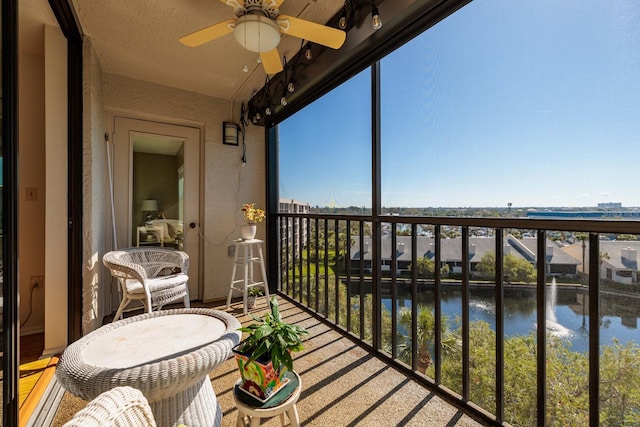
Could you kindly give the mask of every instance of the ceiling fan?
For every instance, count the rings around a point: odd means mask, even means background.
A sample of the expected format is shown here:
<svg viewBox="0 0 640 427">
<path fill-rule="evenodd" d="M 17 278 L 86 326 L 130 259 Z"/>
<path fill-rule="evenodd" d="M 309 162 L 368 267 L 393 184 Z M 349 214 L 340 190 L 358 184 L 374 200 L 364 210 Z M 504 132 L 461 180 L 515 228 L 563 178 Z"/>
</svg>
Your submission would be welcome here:
<svg viewBox="0 0 640 427">
<path fill-rule="evenodd" d="M 285 0 L 219 0 L 234 8 L 237 19 L 229 19 L 204 28 L 180 38 L 179 41 L 186 46 L 195 47 L 216 39 L 232 32 L 238 43 L 248 50 L 260 54 L 260 59 L 267 74 L 276 74 L 284 69 L 277 48 L 281 38 L 281 34 L 286 34 L 335 49 L 341 48 L 346 38 L 346 33 L 341 30 L 290 16 L 279 14 L 279 7 Z"/>
</svg>

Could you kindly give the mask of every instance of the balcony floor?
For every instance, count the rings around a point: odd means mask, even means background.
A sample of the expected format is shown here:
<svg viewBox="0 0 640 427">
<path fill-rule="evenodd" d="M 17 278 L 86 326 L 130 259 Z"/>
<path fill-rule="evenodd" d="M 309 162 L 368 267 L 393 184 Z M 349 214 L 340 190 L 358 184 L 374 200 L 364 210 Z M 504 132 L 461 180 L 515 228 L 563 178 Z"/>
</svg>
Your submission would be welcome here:
<svg viewBox="0 0 640 427">
<path fill-rule="evenodd" d="M 307 426 L 435 426 L 484 426 L 431 392 L 373 356 L 295 305 L 281 299 L 281 313 L 287 322 L 299 324 L 309 330 L 304 351 L 294 354 L 294 368 L 301 376 L 303 389 L 297 405 L 302 425 Z M 232 394 L 233 387 L 239 376 L 235 360 L 231 358 L 210 373 L 213 386 L 223 411 L 223 427 L 235 427 L 237 415 Z M 62 402 L 52 425 L 60 426 L 86 403 L 65 393 Z M 251 322 L 251 317 L 242 315 L 242 304 L 239 300 L 228 310 L 244 324 Z M 261 298 L 252 313 L 259 316 L 268 308 L 265 299 Z M 279 417 L 262 422 L 262 426 L 280 426 Z M 208 307 L 225 310 L 219 303 Z M 204 306 L 197 303 L 193 306 Z"/>
</svg>

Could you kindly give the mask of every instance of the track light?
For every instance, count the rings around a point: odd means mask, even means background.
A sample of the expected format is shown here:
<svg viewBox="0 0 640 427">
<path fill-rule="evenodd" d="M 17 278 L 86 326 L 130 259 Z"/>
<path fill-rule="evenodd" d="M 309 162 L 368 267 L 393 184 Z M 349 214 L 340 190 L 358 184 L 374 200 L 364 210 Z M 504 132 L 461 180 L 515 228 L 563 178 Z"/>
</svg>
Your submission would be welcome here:
<svg viewBox="0 0 640 427">
<path fill-rule="evenodd" d="M 311 43 L 308 43 L 305 50 L 304 55 L 307 60 L 311 60 L 313 57 L 312 49 L 311 47 Z"/>
<path fill-rule="evenodd" d="M 372 26 L 373 30 L 377 30 L 381 28 L 382 26 L 382 21 L 379 15 L 379 12 L 377 7 L 373 7 L 372 10 Z"/>
<path fill-rule="evenodd" d="M 343 30 L 345 30 L 347 27 L 348 20 L 347 19 L 346 13 L 343 11 L 338 23 L 338 27 Z"/>
<path fill-rule="evenodd" d="M 292 81 L 288 83 L 287 88 L 288 92 L 293 93 L 295 90 L 295 85 Z"/>
</svg>

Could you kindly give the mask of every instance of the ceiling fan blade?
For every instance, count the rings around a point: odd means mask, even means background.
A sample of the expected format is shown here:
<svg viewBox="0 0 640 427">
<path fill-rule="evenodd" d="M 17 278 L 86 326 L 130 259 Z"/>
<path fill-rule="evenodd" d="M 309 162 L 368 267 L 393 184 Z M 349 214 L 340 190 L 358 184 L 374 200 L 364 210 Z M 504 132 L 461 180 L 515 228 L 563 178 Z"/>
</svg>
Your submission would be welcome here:
<svg viewBox="0 0 640 427">
<path fill-rule="evenodd" d="M 186 46 L 195 47 L 215 39 L 223 36 L 232 32 L 236 21 L 234 18 L 229 20 L 223 21 L 208 27 L 202 29 L 188 35 L 182 37 L 178 40 Z"/>
<path fill-rule="evenodd" d="M 261 62 L 262 62 L 264 69 L 267 74 L 277 74 L 283 70 L 282 64 L 278 50 L 276 48 L 270 51 L 260 53 Z"/>
<path fill-rule="evenodd" d="M 279 8 L 280 6 L 285 0 L 265 0 L 265 6 Z"/>
<path fill-rule="evenodd" d="M 244 7 L 244 0 L 219 0 L 223 3 L 229 6 L 234 7 L 234 9 L 243 9 Z"/>
<path fill-rule="evenodd" d="M 280 15 L 277 19 L 277 23 L 282 33 L 303 39 L 335 49 L 341 48 L 346 38 L 346 33 L 341 30 L 301 19 L 285 15 Z"/>
</svg>

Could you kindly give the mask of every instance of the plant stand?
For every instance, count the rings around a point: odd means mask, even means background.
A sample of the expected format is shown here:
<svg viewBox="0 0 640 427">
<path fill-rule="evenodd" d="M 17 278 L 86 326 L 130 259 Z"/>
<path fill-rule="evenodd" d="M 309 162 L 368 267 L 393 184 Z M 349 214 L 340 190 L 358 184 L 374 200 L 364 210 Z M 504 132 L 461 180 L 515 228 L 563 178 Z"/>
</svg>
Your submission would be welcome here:
<svg viewBox="0 0 640 427">
<path fill-rule="evenodd" d="M 235 385 L 233 394 L 238 413 L 236 427 L 244 427 L 247 425 L 245 419 L 248 418 L 250 427 L 258 427 L 262 419 L 280 415 L 280 421 L 282 426 L 286 425 L 285 420 L 285 412 L 287 415 L 292 427 L 300 427 L 299 416 L 296 405 L 301 392 L 302 384 L 300 377 L 297 373 L 289 371 L 285 374 L 290 381 L 278 394 L 271 399 L 263 403 L 253 398 L 240 389 L 240 382 Z"/>
<path fill-rule="evenodd" d="M 232 295 L 234 290 L 242 291 L 243 297 L 243 312 L 247 315 L 248 303 L 248 292 L 249 288 L 259 286 L 263 287 L 267 302 L 270 298 L 267 281 L 266 271 L 264 263 L 262 247 L 263 240 L 254 239 L 250 240 L 234 240 L 235 250 L 234 263 L 229 293 L 227 300 L 227 309 L 230 307 Z M 261 271 L 262 281 L 254 281 L 254 264 L 258 264 Z M 240 276 L 236 277 L 239 271 Z"/>
</svg>

